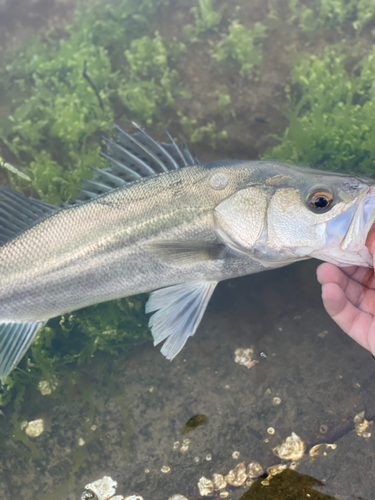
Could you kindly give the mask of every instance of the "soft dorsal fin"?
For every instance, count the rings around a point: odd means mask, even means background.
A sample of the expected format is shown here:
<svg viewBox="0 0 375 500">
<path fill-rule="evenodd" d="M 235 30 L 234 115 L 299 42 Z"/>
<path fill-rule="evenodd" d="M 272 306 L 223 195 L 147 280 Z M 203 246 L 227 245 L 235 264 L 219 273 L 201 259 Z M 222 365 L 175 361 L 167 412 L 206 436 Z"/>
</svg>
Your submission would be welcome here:
<svg viewBox="0 0 375 500">
<path fill-rule="evenodd" d="M 109 162 L 109 169 L 99 169 L 92 167 L 93 176 L 92 180 L 82 179 L 81 193 L 83 198 L 88 199 L 104 193 L 123 184 L 176 169 L 200 164 L 199 160 L 193 159 L 185 143 L 182 152 L 167 131 L 166 132 L 172 143 L 159 143 L 153 139 L 142 129 L 138 125 L 134 124 L 137 130 L 134 134 L 128 134 L 116 125 L 117 141 L 106 139 L 107 153 L 100 153 Z"/>
<path fill-rule="evenodd" d="M 17 236 L 22 232 L 28 229 L 47 216 L 59 209 L 35 199 L 25 197 L 4 187 L 0 187 L 0 246 L 6 243 Z"/>
</svg>

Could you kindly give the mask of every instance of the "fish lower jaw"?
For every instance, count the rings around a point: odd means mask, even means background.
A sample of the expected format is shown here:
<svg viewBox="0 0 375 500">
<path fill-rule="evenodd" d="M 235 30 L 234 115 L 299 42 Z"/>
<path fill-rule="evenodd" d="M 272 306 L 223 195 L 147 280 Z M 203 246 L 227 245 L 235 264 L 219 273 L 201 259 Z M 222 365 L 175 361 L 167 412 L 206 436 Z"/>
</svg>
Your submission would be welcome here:
<svg viewBox="0 0 375 500">
<path fill-rule="evenodd" d="M 310 257 L 337 265 L 339 267 L 348 267 L 354 265 L 362 267 L 371 268 L 373 267 L 373 259 L 367 247 L 364 247 L 361 251 L 357 252 L 351 252 L 345 251 L 339 248 L 335 250 L 329 249 L 323 249 L 312 253 Z"/>
</svg>

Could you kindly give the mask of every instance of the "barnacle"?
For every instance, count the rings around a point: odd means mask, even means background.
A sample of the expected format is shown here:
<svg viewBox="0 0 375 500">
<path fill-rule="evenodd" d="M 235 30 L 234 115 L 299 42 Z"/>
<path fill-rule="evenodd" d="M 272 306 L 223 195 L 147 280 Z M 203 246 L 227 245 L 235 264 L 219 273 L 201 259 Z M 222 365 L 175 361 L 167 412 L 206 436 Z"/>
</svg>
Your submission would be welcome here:
<svg viewBox="0 0 375 500">
<path fill-rule="evenodd" d="M 273 449 L 274 454 L 283 460 L 294 460 L 292 461 L 299 460 L 304 455 L 306 447 L 304 443 L 299 436 L 292 432 L 291 436 L 287 437 L 284 443 L 278 446 Z"/>
</svg>

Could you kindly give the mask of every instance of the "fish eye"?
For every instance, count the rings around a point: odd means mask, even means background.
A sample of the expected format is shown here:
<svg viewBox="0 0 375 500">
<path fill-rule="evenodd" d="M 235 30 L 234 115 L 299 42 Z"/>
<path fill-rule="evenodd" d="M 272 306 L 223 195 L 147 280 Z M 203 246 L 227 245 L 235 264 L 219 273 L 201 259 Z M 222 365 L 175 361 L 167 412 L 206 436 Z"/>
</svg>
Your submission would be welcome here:
<svg viewBox="0 0 375 500">
<path fill-rule="evenodd" d="M 332 193 L 327 190 L 321 189 L 316 189 L 309 194 L 307 199 L 308 207 L 313 211 L 317 213 L 321 213 L 326 212 L 329 208 L 333 201 L 333 197 Z"/>
</svg>

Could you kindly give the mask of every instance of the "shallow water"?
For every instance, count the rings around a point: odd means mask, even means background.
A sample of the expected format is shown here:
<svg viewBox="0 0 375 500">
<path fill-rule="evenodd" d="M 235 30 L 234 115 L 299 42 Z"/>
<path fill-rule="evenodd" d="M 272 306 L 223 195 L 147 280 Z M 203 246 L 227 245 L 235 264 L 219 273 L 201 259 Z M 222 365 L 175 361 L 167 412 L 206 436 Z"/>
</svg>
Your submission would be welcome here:
<svg viewBox="0 0 375 500">
<path fill-rule="evenodd" d="M 122 356 L 96 355 L 92 362 L 64 374 L 58 391 L 50 396 L 37 395 L 18 409 L 11 403 L 0 413 L 0 488 L 2 500 L 75 500 L 81 497 L 86 485 L 107 475 L 118 483 L 117 495 L 140 495 L 145 500 L 165 500 L 175 494 L 183 495 L 189 500 L 200 499 L 197 483 L 203 475 L 210 479 L 214 473 L 225 475 L 240 463 L 259 462 L 263 469 L 283 463 L 273 450 L 294 432 L 305 443 L 306 451 L 289 472 L 264 483 L 266 475 L 253 484 L 228 487 L 228 497 L 216 495 L 211 498 L 241 499 L 300 498 L 372 499 L 375 488 L 375 436 L 371 428 L 375 415 L 375 362 L 371 355 L 344 334 L 325 313 L 315 275 L 317 261 L 308 261 L 278 270 L 221 283 L 215 292 L 197 333 L 173 362 L 165 360 L 158 349 L 147 343 Z M 282 131 L 287 126 L 283 111 L 286 100 L 284 89 L 289 77 L 288 58 L 275 43 L 280 36 L 280 46 L 286 40 L 314 53 L 320 47 L 339 38 L 335 30 L 307 39 L 286 28 L 270 34 L 264 49 L 264 65 L 259 81 L 252 83 L 223 74 L 223 81 L 236 94 L 235 115 L 226 118 L 227 140 L 219 143 L 216 151 L 202 140 L 193 147 L 204 161 L 226 157 L 255 158 L 273 143 L 268 134 Z M 74 2 L 56 1 L 45 10 L 45 2 L 13 2 L 3 0 L 0 4 L 0 42 L 8 46 L 29 33 L 42 33 L 53 25 L 63 26 L 65 19 L 71 19 Z M 193 46 L 190 64 L 180 73 L 189 80 L 190 90 L 197 97 L 190 115 L 206 122 L 216 117 L 215 101 L 210 88 L 212 75 L 205 74 L 202 69 L 209 66 L 206 55 L 199 57 L 199 47 Z M 186 21 L 190 5 L 171 8 L 171 18 L 160 17 L 160 32 L 178 36 L 178 27 Z M 243 1 L 244 19 L 263 20 L 274 4 L 253 1 L 247 10 Z M 22 420 L 30 421 L 43 418 L 45 429 L 39 437 L 29 440 L 19 426 Z M 250 368 L 235 362 L 235 350 L 253 349 L 252 359 L 259 362 Z M 369 425 L 363 433 L 355 426 L 354 418 L 362 412 Z M 7 115 L 9 103 L 1 101 L 1 116 Z M 0 154 L 8 153 L 0 140 Z M 322 442 L 334 446 L 313 448 Z M 370 35 L 368 30 L 361 35 L 365 41 Z"/>
<path fill-rule="evenodd" d="M 47 424 L 45 432 L 33 441 L 40 456 L 32 461 L 22 454 L 28 450 L 19 444 L 9 447 L 1 458 L 1 487 L 5 498 L 77 499 L 87 484 L 108 474 L 118 482 L 118 493 L 124 495 L 139 494 L 145 499 L 163 499 L 179 492 L 189 499 L 199 498 L 197 484 L 201 476 L 211 477 L 213 473 L 226 474 L 240 462 L 258 461 L 264 469 L 280 462 L 271 450 L 294 432 L 306 443 L 307 451 L 297 466 L 297 472 L 314 477 L 324 484 L 319 490 L 336 498 L 371 498 L 375 485 L 373 472 L 374 454 L 373 437 L 360 437 L 354 429 L 353 418 L 363 410 L 370 423 L 375 417 L 374 361 L 371 355 L 352 342 L 325 314 L 320 301 L 319 287 L 314 281 L 316 262 L 306 262 L 284 269 L 244 278 L 220 285 L 196 336 L 189 341 L 182 354 L 173 363 L 166 361 L 152 345 L 145 345 L 114 366 L 109 359 L 99 359 L 90 367 L 72 375 L 65 388 L 66 397 L 61 401 L 40 398 L 39 407 L 24 415 L 27 420 L 42 416 Z M 249 369 L 234 362 L 235 349 L 253 347 L 258 364 Z M 181 431 L 193 415 L 206 415 L 207 422 L 186 434 Z M 322 449 L 312 458 L 308 452 L 318 443 L 336 444 L 336 449 Z M 247 488 L 231 488 L 229 498 L 240 499 Z M 267 486 L 258 486 L 257 498 L 266 498 Z M 12 416 L 5 408 L 4 423 Z M 171 468 L 168 474 L 160 472 L 163 466 Z M 81 438 L 86 445 L 78 446 Z M 277 405 L 274 398 L 281 398 Z"/>
</svg>

